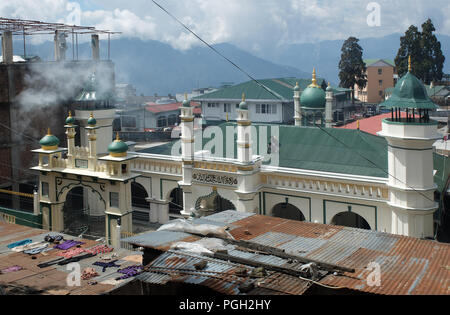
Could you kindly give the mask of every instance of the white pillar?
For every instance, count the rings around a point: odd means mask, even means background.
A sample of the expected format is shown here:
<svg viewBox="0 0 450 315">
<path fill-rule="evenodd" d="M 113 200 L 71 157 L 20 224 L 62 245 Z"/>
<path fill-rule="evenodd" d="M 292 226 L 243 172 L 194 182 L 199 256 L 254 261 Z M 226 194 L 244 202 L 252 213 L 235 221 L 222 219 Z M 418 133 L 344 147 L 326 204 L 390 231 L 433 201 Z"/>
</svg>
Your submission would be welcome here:
<svg viewBox="0 0 450 315">
<path fill-rule="evenodd" d="M 326 100 L 325 119 L 325 127 L 328 128 L 332 128 L 333 119 L 332 115 L 333 105 L 333 91 L 331 87 L 330 82 L 326 91 Z"/>
<path fill-rule="evenodd" d="M 252 161 L 251 134 L 251 122 L 249 116 L 249 112 L 247 104 L 245 101 L 245 95 L 243 95 L 243 100 L 239 106 L 237 122 L 238 126 L 238 134 L 237 145 L 238 161 L 242 163 L 249 163 Z"/>
<path fill-rule="evenodd" d="M 392 210 L 392 233 L 419 238 L 428 237 L 433 237 L 433 214 L 439 206 L 434 200 L 434 192 L 437 186 L 434 182 L 433 151 L 432 145 L 436 140 L 441 138 L 437 133 L 437 123 L 432 121 L 420 123 L 416 122 L 394 121 L 385 118 L 382 125 L 383 129 L 379 134 L 388 140 L 388 159 L 389 179 L 388 183 L 390 194 L 388 203 Z"/>
<path fill-rule="evenodd" d="M 300 94 L 300 88 L 297 81 L 294 91 L 294 108 L 295 114 L 294 112 L 295 126 L 301 127 L 302 125 L 302 115 L 301 111 Z"/>
<path fill-rule="evenodd" d="M 33 197 L 34 214 L 35 215 L 39 215 L 40 213 L 40 204 L 39 191 L 37 190 L 35 190 L 33 194 L 34 198 Z"/>
<path fill-rule="evenodd" d="M 194 129 L 194 122 L 193 109 L 190 103 L 187 99 L 187 95 L 185 95 L 185 100 L 181 109 L 181 140 L 183 167 L 182 171 L 183 173 L 183 180 L 179 183 L 183 191 L 183 210 L 181 213 L 186 216 L 190 216 L 193 210 L 193 205 L 191 189 L 192 185 L 192 176 L 194 165 L 195 142 Z M 167 220 L 169 219 L 167 213 Z"/>
<path fill-rule="evenodd" d="M 2 41 L 2 49 L 3 63 L 8 64 L 12 64 L 13 62 L 13 39 L 12 32 L 10 31 L 5 31 L 3 32 Z"/>
<path fill-rule="evenodd" d="M 99 35 L 96 34 L 91 36 L 92 57 L 92 59 L 95 61 L 99 61 L 100 59 L 99 41 Z"/>
</svg>

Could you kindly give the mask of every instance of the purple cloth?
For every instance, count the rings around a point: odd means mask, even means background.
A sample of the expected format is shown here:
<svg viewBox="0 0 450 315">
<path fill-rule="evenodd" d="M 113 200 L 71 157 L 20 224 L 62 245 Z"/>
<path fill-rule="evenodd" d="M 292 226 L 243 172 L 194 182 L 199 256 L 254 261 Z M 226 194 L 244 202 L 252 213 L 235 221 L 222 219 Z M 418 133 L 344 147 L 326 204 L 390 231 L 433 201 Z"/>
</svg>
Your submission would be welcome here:
<svg viewBox="0 0 450 315">
<path fill-rule="evenodd" d="M 123 269 L 118 270 L 118 272 L 124 274 L 124 276 L 122 276 L 116 279 L 116 280 L 120 280 L 127 279 L 131 277 L 133 277 L 139 274 L 143 268 L 143 266 L 137 265 L 135 266 L 130 266 Z"/>
<path fill-rule="evenodd" d="M 73 247 L 84 244 L 83 242 L 76 241 L 72 240 L 68 240 L 61 244 L 54 246 L 55 249 L 66 250 L 67 250 Z"/>
<path fill-rule="evenodd" d="M 19 271 L 23 269 L 21 266 L 14 266 L 1 270 L 1 273 L 6 273 L 15 272 Z"/>
</svg>

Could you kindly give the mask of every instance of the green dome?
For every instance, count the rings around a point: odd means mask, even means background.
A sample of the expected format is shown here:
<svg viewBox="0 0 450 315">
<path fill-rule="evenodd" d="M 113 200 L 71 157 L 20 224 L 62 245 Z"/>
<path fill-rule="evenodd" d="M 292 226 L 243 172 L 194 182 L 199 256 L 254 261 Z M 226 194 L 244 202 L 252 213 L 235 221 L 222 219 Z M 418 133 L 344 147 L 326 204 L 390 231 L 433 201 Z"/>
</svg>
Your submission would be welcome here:
<svg viewBox="0 0 450 315">
<path fill-rule="evenodd" d="M 326 104 L 326 97 L 325 92 L 321 87 L 317 86 L 309 86 L 309 87 L 305 89 L 301 95 L 301 106 L 302 108 L 311 109 L 324 109 Z"/>
<path fill-rule="evenodd" d="M 91 114 L 90 117 L 87 122 L 89 126 L 95 126 L 97 123 L 96 119 L 93 117 L 93 114 Z"/>
<path fill-rule="evenodd" d="M 72 117 L 72 115 L 70 111 L 69 110 L 69 115 L 66 120 L 66 125 L 71 125 L 75 124 L 76 121 L 74 117 Z"/>
<path fill-rule="evenodd" d="M 182 106 L 186 108 L 192 107 L 191 106 L 190 101 L 188 101 L 187 99 L 183 101 Z"/>
<path fill-rule="evenodd" d="M 294 91 L 300 91 L 300 87 L 298 82 L 297 81 L 295 88 L 294 86 Z"/>
<path fill-rule="evenodd" d="M 389 109 L 395 108 L 406 109 L 437 109 L 438 107 L 429 97 L 424 85 L 423 85 L 421 81 L 410 72 L 409 72 L 400 79 L 396 85 L 391 97 L 386 101 L 379 106 Z"/>
<path fill-rule="evenodd" d="M 108 147 L 108 151 L 112 157 L 122 157 L 126 156 L 128 149 L 128 145 L 119 138 L 119 134 L 117 132 L 117 137 L 115 141 L 111 143 Z"/>
<path fill-rule="evenodd" d="M 239 109 L 242 110 L 248 110 L 248 106 L 246 102 L 245 93 L 243 93 L 242 97 L 242 101 L 239 105 Z"/>
<path fill-rule="evenodd" d="M 48 130 L 48 134 L 40 140 L 40 144 L 44 150 L 52 150 L 57 149 L 60 142 L 58 138 L 56 136 L 52 135 L 50 129 Z"/>
</svg>

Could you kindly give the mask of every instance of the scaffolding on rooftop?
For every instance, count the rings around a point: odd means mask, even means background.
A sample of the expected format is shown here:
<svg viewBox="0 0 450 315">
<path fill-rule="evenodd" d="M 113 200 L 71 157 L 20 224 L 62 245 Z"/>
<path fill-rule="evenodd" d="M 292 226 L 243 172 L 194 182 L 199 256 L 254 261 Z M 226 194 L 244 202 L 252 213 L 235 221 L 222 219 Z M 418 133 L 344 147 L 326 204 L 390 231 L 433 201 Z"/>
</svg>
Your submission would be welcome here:
<svg viewBox="0 0 450 315">
<path fill-rule="evenodd" d="M 78 59 L 78 35 L 83 35 L 87 34 L 96 35 L 102 34 L 108 36 L 108 59 L 110 59 L 110 45 L 111 35 L 117 34 L 121 34 L 121 32 L 116 32 L 108 30 L 102 30 L 89 26 L 70 25 L 61 23 L 52 23 L 32 20 L 12 19 L 0 17 L 0 33 L 11 32 L 13 36 L 23 36 L 24 57 L 26 57 L 26 36 L 39 35 L 52 35 L 58 33 L 72 34 L 73 59 L 75 60 L 75 48 L 76 50 L 76 59 Z"/>
</svg>

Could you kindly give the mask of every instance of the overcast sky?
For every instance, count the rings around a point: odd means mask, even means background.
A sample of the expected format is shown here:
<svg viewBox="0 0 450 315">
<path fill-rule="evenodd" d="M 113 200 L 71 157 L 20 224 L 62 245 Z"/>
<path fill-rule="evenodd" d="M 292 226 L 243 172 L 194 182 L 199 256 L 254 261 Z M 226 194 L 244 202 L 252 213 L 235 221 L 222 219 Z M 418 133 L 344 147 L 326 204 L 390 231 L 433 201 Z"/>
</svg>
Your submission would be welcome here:
<svg viewBox="0 0 450 315">
<path fill-rule="evenodd" d="M 371 22 L 376 24 L 376 12 L 367 10 L 368 4 L 375 1 L 353 0 L 156 0 L 206 40 L 212 43 L 230 42 L 248 50 L 257 51 L 283 44 L 313 42 L 325 40 L 344 39 L 352 35 L 360 38 L 369 37 L 378 37 L 394 33 L 404 33 L 411 24 L 419 26 L 429 17 L 433 19 L 438 34 L 450 35 L 450 0 L 378 0 L 380 11 L 380 26 L 369 26 L 367 19 L 371 13 Z M 58 0 L 0 0 L 0 17 L 34 19 L 52 22 L 77 22 L 83 25 L 123 32 L 122 36 L 140 38 L 144 40 L 152 39 L 167 43 L 178 49 L 187 49 L 200 43 L 177 24 L 149 0 L 82 0 L 78 1 Z"/>
</svg>

